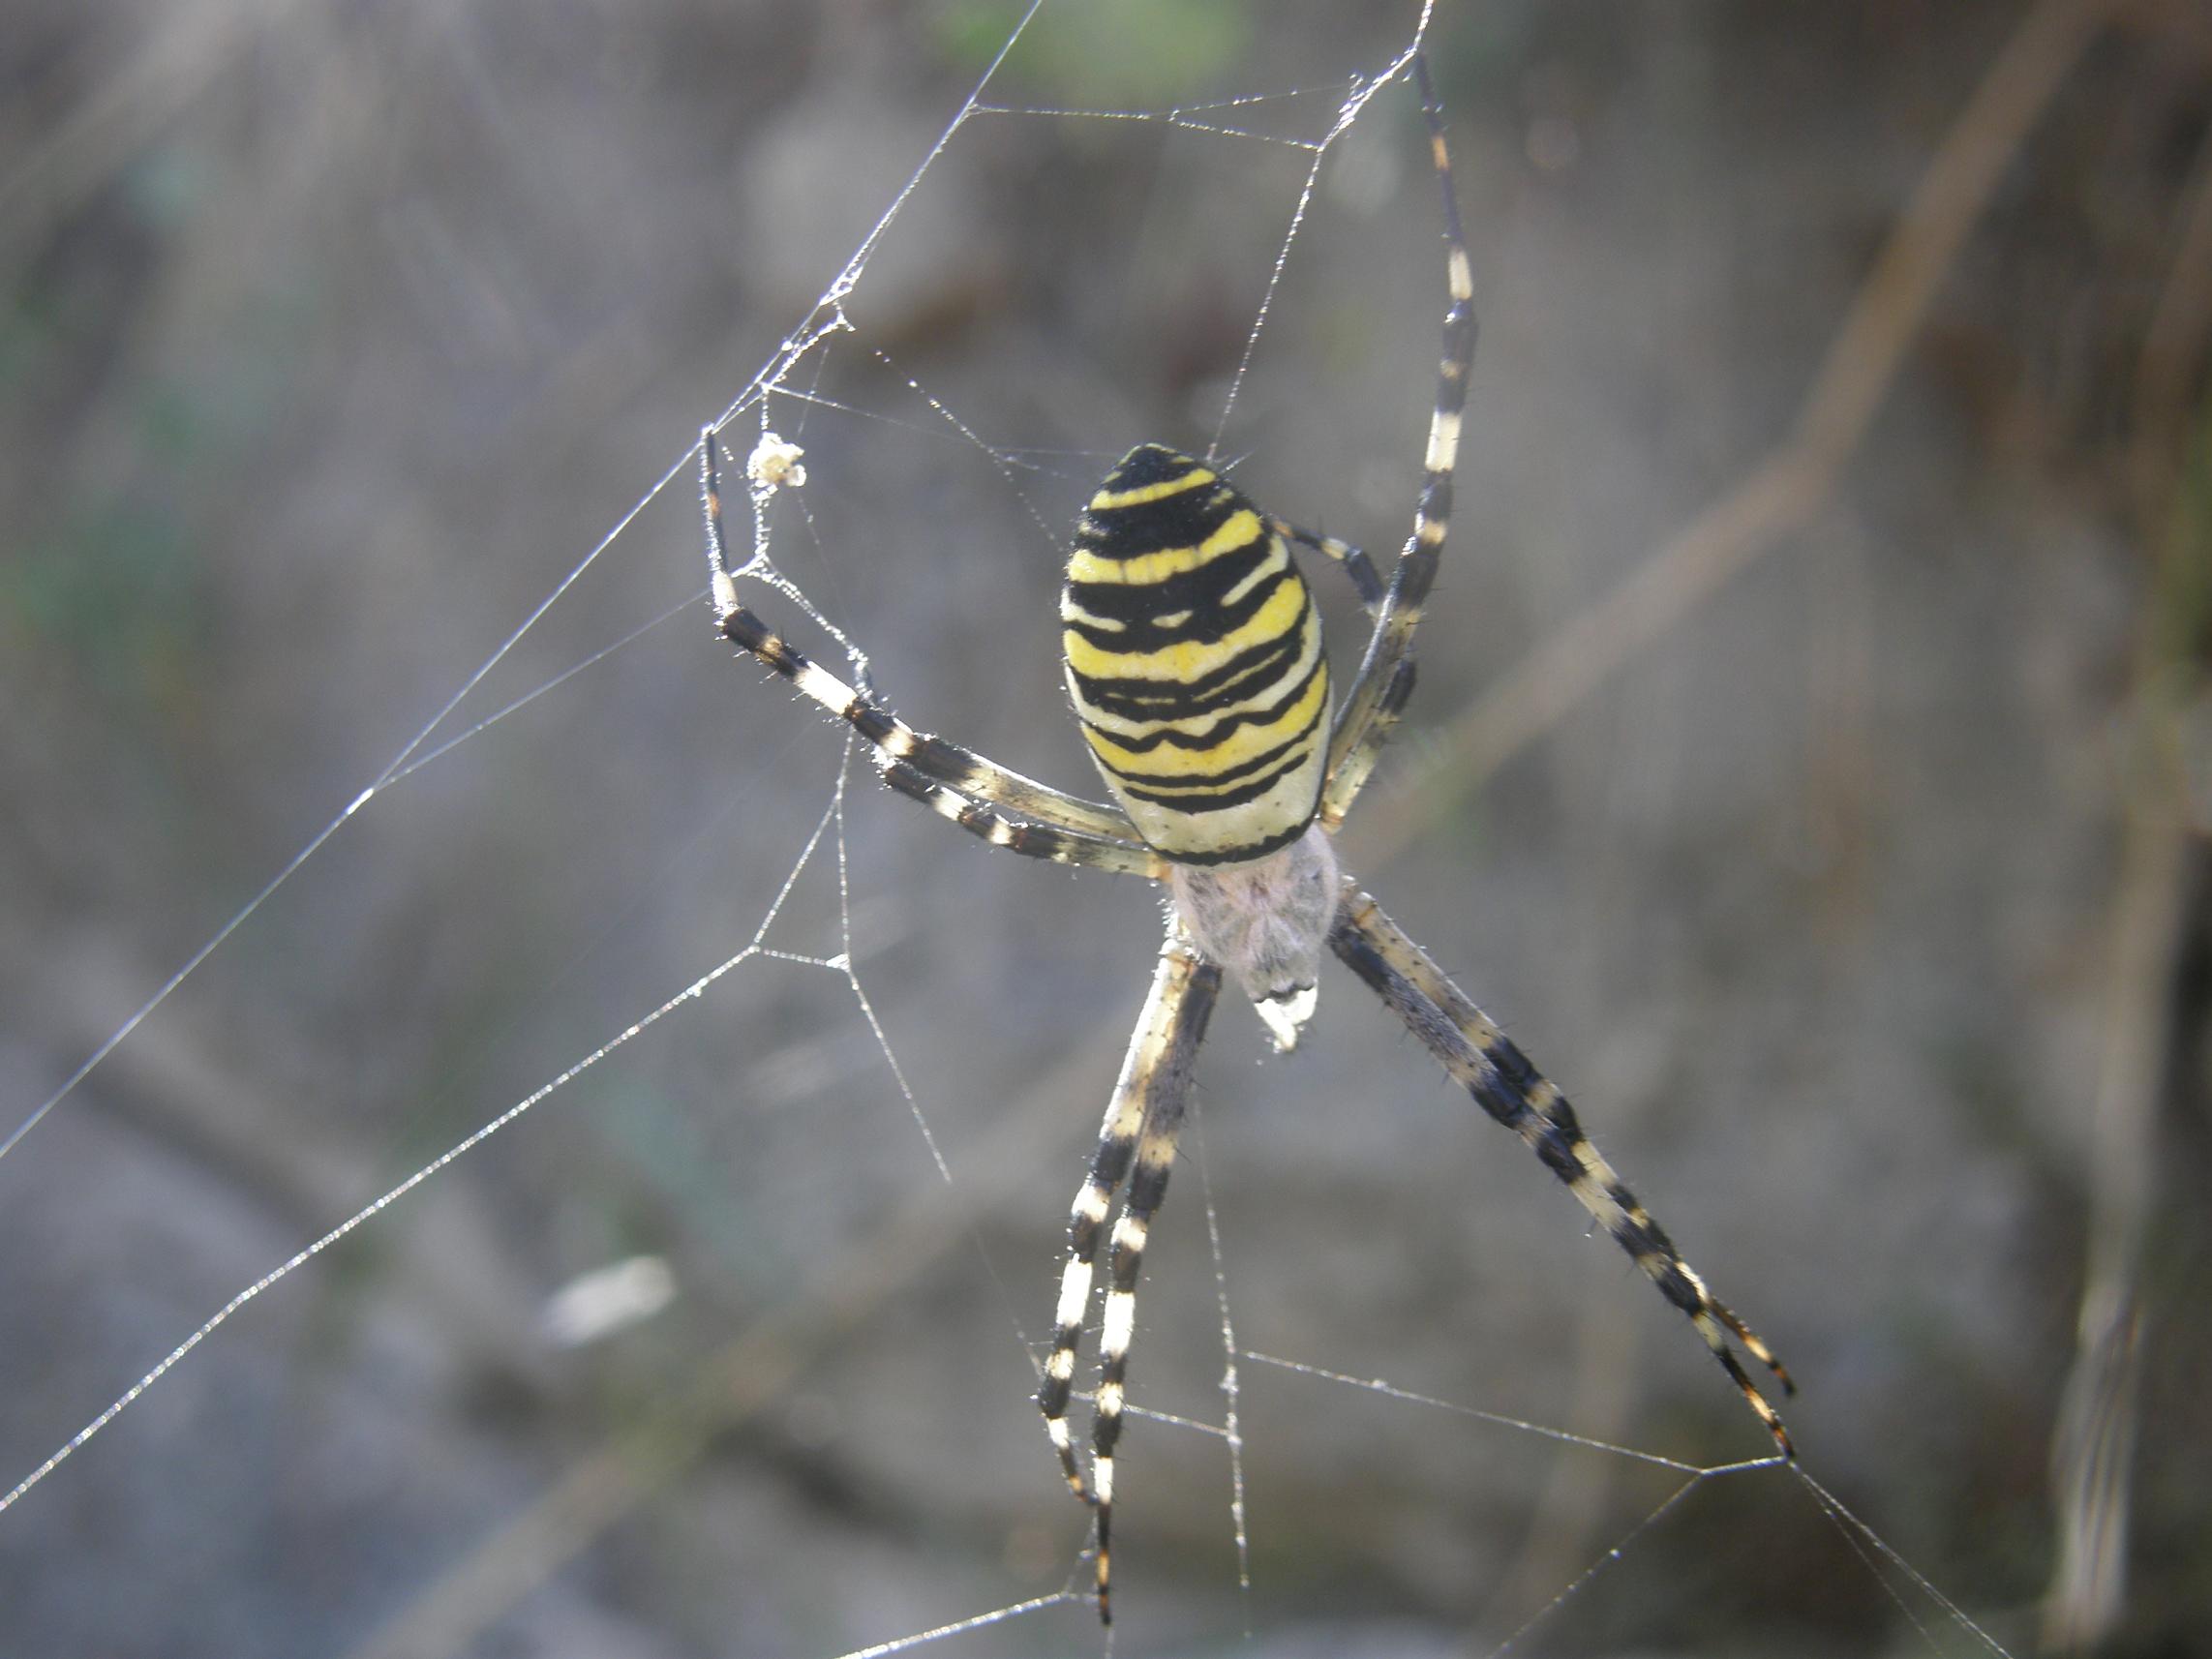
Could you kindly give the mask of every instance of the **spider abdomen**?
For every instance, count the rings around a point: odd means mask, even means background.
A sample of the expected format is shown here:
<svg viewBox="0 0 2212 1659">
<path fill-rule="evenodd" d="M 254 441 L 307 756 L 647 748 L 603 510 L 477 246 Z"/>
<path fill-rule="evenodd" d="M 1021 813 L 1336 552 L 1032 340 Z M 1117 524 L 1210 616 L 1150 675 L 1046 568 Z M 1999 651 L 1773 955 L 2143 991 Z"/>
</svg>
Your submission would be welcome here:
<svg viewBox="0 0 2212 1659">
<path fill-rule="evenodd" d="M 1316 815 L 1327 744 L 1329 687 L 1318 611 L 1285 543 L 1247 498 L 1201 463 L 1161 445 L 1133 449 L 1106 477 L 1079 519 L 1061 603 L 1066 678 L 1081 726 L 1106 780 L 1146 842 L 1170 859 L 1195 865 L 1262 859 L 1297 840 Z"/>
</svg>

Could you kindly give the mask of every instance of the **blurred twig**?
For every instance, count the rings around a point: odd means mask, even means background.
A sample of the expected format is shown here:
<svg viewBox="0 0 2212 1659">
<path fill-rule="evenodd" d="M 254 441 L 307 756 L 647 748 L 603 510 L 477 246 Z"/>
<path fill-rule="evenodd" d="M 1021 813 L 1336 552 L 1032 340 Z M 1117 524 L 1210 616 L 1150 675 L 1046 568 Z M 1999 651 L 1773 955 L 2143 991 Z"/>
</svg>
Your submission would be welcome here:
<svg viewBox="0 0 2212 1659">
<path fill-rule="evenodd" d="M 2205 422 L 2191 407 L 2212 336 L 2212 136 L 2201 146 L 2184 211 L 2180 244 L 2146 335 L 2135 388 L 2131 474 L 2143 539 L 2158 551 L 2145 597 L 2135 683 L 2124 732 L 2123 842 L 2107 960 L 2102 1056 L 2090 1133 L 2088 1255 L 2076 1330 L 2076 1350 L 2053 1438 L 2051 1481 L 2059 1548 L 2045 1606 L 2043 1648 L 2057 1653 L 2088 1652 L 2113 1634 L 2125 1614 L 2127 1553 L 2140 1376 L 2138 1278 L 2145 1232 L 2154 1201 L 2158 1116 L 2173 1041 L 2173 987 L 2191 863 L 2184 725 L 2202 679 L 2205 577 L 2212 550 L 2187 498 L 2189 472 L 2211 465 Z"/>
<path fill-rule="evenodd" d="M 1028 1188 L 1054 1146 L 1069 1136 L 1068 1101 L 1110 1077 L 1120 1033 L 1100 1036 L 1041 1079 L 991 1128 L 988 1156 L 977 1156 L 957 1186 L 933 1182 L 877 1229 L 835 1256 L 781 1308 L 765 1314 L 696 1367 L 688 1380 L 672 1385 L 665 1404 L 646 1418 L 612 1432 L 596 1449 L 579 1459 L 527 1509 L 477 1544 L 350 1655 L 350 1659 L 443 1659 L 466 1652 L 505 1611 L 695 1463 L 721 1436 L 777 1402 L 832 1342 L 857 1328 L 975 1231 L 975 1220 L 1009 1192 Z M 1040 1433 L 1040 1471 L 1049 1467 Z"/>
<path fill-rule="evenodd" d="M 2133 395 L 2134 470 L 2143 508 L 2162 513 L 2168 503 L 2190 423 L 2190 407 L 2212 339 L 2212 136 L 2199 149 L 2184 213 L 2183 229 L 2174 260 L 2146 332 Z"/>
<path fill-rule="evenodd" d="M 1951 128 L 1845 314 L 1787 439 L 1609 592 L 1563 622 L 1452 722 L 1388 815 L 1374 814 L 1348 832 L 1360 866 L 1379 863 L 1445 818 L 1464 797 L 1608 680 L 1646 647 L 1819 512 L 1859 446 L 1940 286 L 1984 210 L 2004 168 L 2119 0 L 2040 0 L 2024 17 Z"/>
<path fill-rule="evenodd" d="M 133 41 L 127 56 L 102 73 L 87 95 L 38 132 L 24 155 L 0 173 L 0 269 L 12 269 L 97 192 L 113 182 L 167 126 L 202 101 L 210 85 L 247 57 L 258 36 L 289 18 L 299 0 L 212 0 L 203 4 L 155 9 L 152 27 Z"/>
</svg>

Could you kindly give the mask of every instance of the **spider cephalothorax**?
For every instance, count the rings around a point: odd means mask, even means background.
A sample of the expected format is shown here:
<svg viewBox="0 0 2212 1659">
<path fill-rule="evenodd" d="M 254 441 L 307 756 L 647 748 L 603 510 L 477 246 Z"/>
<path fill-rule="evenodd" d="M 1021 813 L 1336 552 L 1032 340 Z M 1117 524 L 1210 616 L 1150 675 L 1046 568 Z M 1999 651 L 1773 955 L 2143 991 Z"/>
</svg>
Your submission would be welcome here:
<svg viewBox="0 0 2212 1659">
<path fill-rule="evenodd" d="M 1253 1001 L 1280 1052 L 1293 1047 L 1315 1007 L 1318 971 L 1338 902 L 1341 872 L 1328 835 L 1317 823 L 1288 846 L 1255 860 L 1230 864 L 1176 866 L 1169 880 L 1176 919 L 1194 945 L 1228 974 Z"/>
<path fill-rule="evenodd" d="M 905 724 L 891 709 L 804 656 L 741 603 L 726 556 L 719 507 L 716 433 L 702 434 L 702 473 L 712 598 L 719 631 L 867 739 L 885 782 L 986 841 L 1029 857 L 1166 882 L 1174 895 L 1166 938 L 1069 1229 L 1070 1246 L 1038 1399 L 1069 1487 L 1094 1507 L 1099 1612 L 1108 1619 L 1114 1464 L 1143 1249 L 1174 1159 L 1198 1047 L 1226 973 L 1252 996 L 1281 1047 L 1291 1044 L 1313 1005 L 1316 971 L 1324 945 L 1384 1002 L 1490 1117 L 1518 1135 L 1693 1326 L 1787 1458 L 1791 1441 L 1732 1343 L 1790 1381 L 1767 1345 L 1712 1295 L 1590 1140 L 1565 1098 L 1336 862 L 1329 836 L 1358 797 L 1412 686 L 1412 639 L 1447 536 L 1454 466 L 1474 336 L 1471 273 L 1453 197 L 1442 122 L 1420 56 L 1411 54 L 1442 193 L 1448 278 L 1442 354 L 1412 531 L 1385 588 L 1362 551 L 1262 513 L 1209 464 L 1157 444 L 1133 449 L 1105 479 L 1080 517 L 1061 611 L 1068 683 L 1083 732 L 1119 805 L 1083 800 Z M 1332 720 L 1318 618 L 1288 550 L 1293 541 L 1336 560 L 1350 578 L 1374 622 L 1358 672 Z M 1086 1475 L 1067 1425 L 1076 1367 L 1102 1245 L 1107 1253 L 1091 1463 Z M 756 495 L 801 480 L 796 446 L 780 445 L 773 477 L 754 467 Z"/>
</svg>

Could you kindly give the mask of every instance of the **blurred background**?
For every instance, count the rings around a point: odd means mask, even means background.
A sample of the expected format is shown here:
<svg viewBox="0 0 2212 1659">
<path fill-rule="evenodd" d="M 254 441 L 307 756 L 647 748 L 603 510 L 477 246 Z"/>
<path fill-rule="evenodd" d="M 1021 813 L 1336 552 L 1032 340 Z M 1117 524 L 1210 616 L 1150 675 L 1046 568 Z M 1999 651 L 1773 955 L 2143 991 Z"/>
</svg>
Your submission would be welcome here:
<svg viewBox="0 0 2212 1659">
<path fill-rule="evenodd" d="M 678 470 L 431 740 L 544 694 L 374 798 L 0 1163 L 0 1487 L 14 1486 L 240 1289 L 758 938 L 761 953 L 264 1295 L 0 1518 L 0 1654 L 814 1656 L 894 1641 L 1063 1588 L 1085 1539 L 1029 1403 L 1074 1192 L 1157 945 L 1158 906 L 1135 885 L 1003 859 L 886 795 L 832 730 L 710 635 L 686 446 L 773 355 L 926 154 L 1019 19 L 1011 5 L 15 0 L 0 106 L 0 1132 L 11 1131 L 384 769 L 667 471 Z M 1577 1101 L 1594 1136 L 1712 1284 L 1790 1360 L 1803 1466 L 2008 1652 L 2212 1652 L 2208 1259 L 2212 554 L 2212 17 L 2196 2 L 1501 3 L 1443 5 L 1432 35 L 1483 319 L 1453 538 L 1402 739 L 1341 843 L 1348 862 Z M 1416 7 L 1066 0 L 1046 6 L 986 91 L 992 106 L 1154 111 L 1310 89 L 1166 122 L 979 112 L 954 133 L 764 419 L 805 446 L 808 482 L 769 504 L 769 549 L 911 718 L 1064 787 L 1096 794 L 1056 680 L 1058 542 L 1098 474 L 1136 439 L 1220 447 L 1268 508 L 1388 554 L 1409 527 L 1444 293 L 1435 195 L 1410 94 L 1386 90 L 1327 154 L 1244 379 L 1229 389 L 1343 90 L 1412 41 Z M 1682 1473 L 1245 1358 L 1236 1365 L 1249 1594 L 1222 1435 L 1139 1420 L 1121 1466 L 1117 1652 L 1439 1655 L 1522 1653 L 1862 1655 L 1986 1650 L 1886 1556 L 1776 1469 L 1706 1480 L 1641 1530 Z M 1278 1060 L 1247 1008 L 1217 1016 L 1190 1143 L 1148 1254 L 1133 1376 L 1139 1404 L 1220 1425 L 1226 1306 L 1238 1346 L 1702 1466 L 1761 1456 L 1766 1441 L 1679 1317 L 1348 976 L 1330 971 L 1309 1046 Z M 1074 1602 L 942 1641 L 946 1654 L 1096 1653 L 1095 1616 Z M 784 594 L 756 604 L 833 654 Z"/>
</svg>

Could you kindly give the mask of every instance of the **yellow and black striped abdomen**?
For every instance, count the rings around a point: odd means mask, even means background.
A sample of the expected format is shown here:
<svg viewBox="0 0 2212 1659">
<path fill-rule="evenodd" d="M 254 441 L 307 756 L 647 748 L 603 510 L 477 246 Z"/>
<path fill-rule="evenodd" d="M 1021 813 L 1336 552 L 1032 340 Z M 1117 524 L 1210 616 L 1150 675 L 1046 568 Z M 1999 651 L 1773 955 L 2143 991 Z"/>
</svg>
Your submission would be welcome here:
<svg viewBox="0 0 2212 1659">
<path fill-rule="evenodd" d="M 1327 745 L 1329 688 L 1318 612 L 1286 545 L 1245 497 L 1200 463 L 1161 445 L 1143 445 L 1130 452 L 1105 480 L 1079 519 L 1061 603 L 1067 680 L 1083 731 L 1106 781 L 1147 842 L 1171 860 L 1206 865 L 1258 858 L 1295 841 L 1316 815 Z"/>
</svg>

